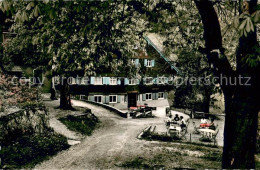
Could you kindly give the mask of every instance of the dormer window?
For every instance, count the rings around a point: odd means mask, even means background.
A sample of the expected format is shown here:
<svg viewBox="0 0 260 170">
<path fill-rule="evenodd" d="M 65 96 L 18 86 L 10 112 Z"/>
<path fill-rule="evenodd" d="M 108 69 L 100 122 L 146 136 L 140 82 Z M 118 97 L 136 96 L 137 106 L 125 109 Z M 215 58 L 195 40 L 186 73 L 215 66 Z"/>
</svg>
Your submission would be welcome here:
<svg viewBox="0 0 260 170">
<path fill-rule="evenodd" d="M 152 85 L 153 83 L 153 78 L 152 77 L 149 77 L 145 78 L 145 84 L 148 85 Z"/>
<path fill-rule="evenodd" d="M 145 59 L 144 62 L 144 66 L 149 67 L 154 67 L 155 63 L 155 61 L 153 60 Z"/>
<path fill-rule="evenodd" d="M 152 67 L 152 61 L 151 60 L 147 60 L 147 67 Z"/>
<path fill-rule="evenodd" d="M 95 85 L 102 85 L 102 77 L 95 77 Z"/>
<path fill-rule="evenodd" d="M 117 85 L 117 78 L 113 77 L 111 77 L 110 80 L 110 85 Z"/>
<path fill-rule="evenodd" d="M 133 79 L 129 79 L 129 85 L 136 85 L 136 79 L 132 78 Z"/>
<path fill-rule="evenodd" d="M 165 77 L 159 77 L 158 80 L 158 84 L 164 84 L 165 82 Z"/>
</svg>

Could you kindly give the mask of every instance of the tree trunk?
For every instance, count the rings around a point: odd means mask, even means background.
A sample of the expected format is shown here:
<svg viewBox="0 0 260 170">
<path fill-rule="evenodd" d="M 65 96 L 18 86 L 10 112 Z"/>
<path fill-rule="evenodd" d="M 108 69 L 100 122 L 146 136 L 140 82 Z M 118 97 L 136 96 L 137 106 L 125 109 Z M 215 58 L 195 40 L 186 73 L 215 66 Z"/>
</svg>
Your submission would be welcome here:
<svg viewBox="0 0 260 170">
<path fill-rule="evenodd" d="M 245 168 L 255 168 L 255 162 L 254 157 L 256 149 L 256 141 L 257 127 L 258 113 L 259 109 L 258 102 L 259 98 L 254 94 L 258 90 L 251 87 L 246 90 L 241 88 L 237 88 L 237 89 L 233 95 L 225 94 L 226 110 L 225 124 L 224 135 L 224 143 L 222 163 L 222 167 L 226 169 L 229 168 L 240 168 L 238 169 Z"/>
<path fill-rule="evenodd" d="M 256 39 L 256 32 L 250 34 L 246 37 L 241 37 L 237 54 L 237 71 L 234 73 L 228 61 L 225 57 L 222 48 L 222 38 L 218 18 L 211 2 L 205 0 L 195 1 L 203 22 L 204 28 L 204 34 L 207 56 L 210 63 L 213 64 L 216 76 L 225 76 L 237 79 L 239 74 L 243 77 L 251 77 L 250 84 L 249 86 L 238 84 L 234 86 L 230 85 L 221 85 L 225 98 L 225 111 L 226 115 L 225 119 L 224 138 L 224 143 L 222 161 L 222 168 L 228 169 L 239 168 L 255 168 L 255 161 L 254 157 L 256 149 L 257 122 L 259 109 L 259 80 L 258 76 L 260 75 L 259 66 L 255 68 L 251 68 L 242 60 L 249 54 L 259 55 L 254 52 L 254 48 L 258 47 Z M 250 1 L 250 8 L 254 8 L 256 4 L 256 1 Z M 245 84 L 245 78 L 243 82 Z"/>
<path fill-rule="evenodd" d="M 204 90 L 203 103 L 203 112 L 208 113 L 209 113 L 210 105 L 210 96 L 211 94 L 209 88 L 208 90 L 206 86 Z"/>
<path fill-rule="evenodd" d="M 60 104 L 59 108 L 61 109 L 68 110 L 73 110 L 73 108 L 71 104 L 70 91 L 69 85 L 68 85 L 67 81 L 63 79 L 63 81 L 61 78 L 60 91 Z"/>
<path fill-rule="evenodd" d="M 3 40 L 3 29 L 4 19 L 4 15 L 2 11 L 0 11 L 0 71 L 1 71 L 5 70 L 3 68 L 2 62 L 3 63 L 2 61 L 3 57 L 3 44 L 2 46 Z"/>
</svg>

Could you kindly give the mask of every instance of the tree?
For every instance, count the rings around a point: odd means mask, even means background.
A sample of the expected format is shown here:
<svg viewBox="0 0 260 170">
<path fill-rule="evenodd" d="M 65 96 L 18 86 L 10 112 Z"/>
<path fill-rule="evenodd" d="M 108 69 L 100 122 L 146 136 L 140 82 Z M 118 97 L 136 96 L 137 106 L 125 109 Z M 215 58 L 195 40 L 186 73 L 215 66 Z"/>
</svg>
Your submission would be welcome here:
<svg viewBox="0 0 260 170">
<path fill-rule="evenodd" d="M 132 14 L 136 12 L 127 5 L 126 2 L 122 3 L 106 1 L 107 2 L 87 1 L 74 2 L 52 1 L 47 3 L 29 2 L 14 2 L 12 4 L 15 9 L 15 22 L 12 27 L 12 30 L 17 33 L 17 37 L 9 41 L 8 48 L 6 48 L 7 60 L 11 57 L 16 61 L 22 60 L 25 64 L 32 65 L 39 65 L 39 60 L 42 66 L 55 66 L 53 70 L 54 75 L 58 75 L 68 77 L 69 73 L 82 69 L 87 75 L 94 75 L 101 65 L 108 65 L 114 69 L 128 62 L 128 57 L 134 55 L 134 45 L 142 46 L 142 29 L 144 26 L 143 22 L 139 22 L 140 18 L 140 14 Z M 69 87 L 66 80 L 61 84 L 61 93 L 60 108 L 67 109 L 71 108 L 69 93 Z M 130 24 L 134 21 L 136 25 Z M 135 28 L 140 26 L 140 30 Z M 19 54 L 19 58 L 15 57 Z M 116 55 L 117 61 L 114 59 Z"/>
<path fill-rule="evenodd" d="M 255 26 L 250 30 L 247 24 L 242 24 L 245 22 L 242 18 L 240 27 L 243 33 L 239 40 L 239 46 L 237 50 L 236 61 L 236 70 L 233 70 L 227 58 L 226 58 L 222 44 L 222 38 L 220 26 L 217 14 L 213 6 L 213 2 L 203 0 L 201 1 L 195 1 L 197 7 L 201 16 L 202 21 L 204 28 L 205 50 L 209 62 L 213 64 L 215 73 L 215 75 L 220 76 L 220 74 L 224 75 L 233 79 L 240 76 L 245 77 L 250 77 L 250 86 L 238 84 L 232 87 L 230 84 L 221 84 L 221 87 L 224 93 L 225 99 L 225 111 L 226 115 L 225 119 L 224 140 L 223 158 L 222 163 L 222 168 L 255 168 L 255 161 L 254 157 L 256 149 L 257 120 L 259 109 L 259 89 L 258 91 L 259 83 L 260 67 L 259 62 L 253 67 L 246 62 L 247 58 L 253 56 L 252 62 L 257 62 L 255 58 L 259 58 L 259 53 L 257 50 L 259 47 L 256 37 L 256 31 Z M 257 4 L 256 0 L 249 1 L 251 2 L 240 1 L 240 13 L 247 13 L 250 20 L 247 21 L 249 25 L 251 21 L 251 16 L 256 10 Z M 259 22 L 259 17 L 256 17 L 256 21 Z"/>
<path fill-rule="evenodd" d="M 181 1 L 177 2 L 152 2 L 144 0 L 145 1 L 124 1 L 119 3 L 110 1 L 100 2 L 86 1 L 88 2 L 67 2 L 59 1 L 44 3 L 38 3 L 30 8 L 28 2 L 17 2 L 15 19 L 26 21 L 22 27 L 31 22 L 31 30 L 38 30 L 39 34 L 32 36 L 34 44 L 40 52 L 50 58 L 50 65 L 57 64 L 57 73 L 65 71 L 73 71 L 80 66 L 87 72 L 94 73 L 90 70 L 97 68 L 101 63 L 105 63 L 112 60 L 113 56 L 118 56 L 119 61 L 126 61 L 128 56 L 132 55 L 131 48 L 126 48 L 136 43 L 141 41 L 140 37 L 144 32 L 163 31 L 169 40 L 164 45 L 175 50 L 189 46 L 194 49 L 198 49 L 206 55 L 208 60 L 209 65 L 213 65 L 214 73 L 216 77 L 224 76 L 229 77 L 233 80 L 240 77 L 250 77 L 250 86 L 238 84 L 234 86 L 227 84 L 220 84 L 225 97 L 225 109 L 226 115 L 224 136 L 223 163 L 223 168 L 255 168 L 255 163 L 254 158 L 256 142 L 257 114 L 259 111 L 259 75 L 260 71 L 259 56 L 259 49 L 256 37 L 256 30 L 255 25 L 259 20 L 259 9 L 257 9 L 257 0 L 253 0 L 248 2 L 240 0 L 240 13 L 239 18 L 235 20 L 238 25 L 240 36 L 236 57 L 228 56 L 224 48 L 225 41 L 222 40 L 225 34 L 221 34 L 221 25 L 219 17 L 224 16 L 226 19 L 233 15 L 225 14 L 229 7 L 225 2 L 214 2 L 207 0 L 195 1 L 198 11 L 194 9 L 194 2 Z M 204 31 L 203 37 L 205 41 L 205 48 L 198 48 L 203 45 L 197 35 L 201 35 Z M 217 14 L 214 5 L 219 5 L 220 12 Z M 230 43 L 226 51 L 230 50 L 231 46 L 233 51 L 234 45 Z M 230 62 L 230 57 L 234 58 L 235 66 Z M 203 28 L 197 26 L 202 20 Z M 17 26 L 18 30 L 22 30 L 19 24 Z M 159 24 L 155 24 L 159 22 L 164 22 L 165 24 Z M 246 84 L 244 78 L 242 84 Z M 31 5 L 37 2 L 30 2 Z M 31 15 L 26 15 L 28 11 Z M 172 27 L 174 30 L 168 29 Z M 224 10 L 223 15 L 221 10 Z M 187 36 L 189 31 L 190 36 Z"/>
</svg>

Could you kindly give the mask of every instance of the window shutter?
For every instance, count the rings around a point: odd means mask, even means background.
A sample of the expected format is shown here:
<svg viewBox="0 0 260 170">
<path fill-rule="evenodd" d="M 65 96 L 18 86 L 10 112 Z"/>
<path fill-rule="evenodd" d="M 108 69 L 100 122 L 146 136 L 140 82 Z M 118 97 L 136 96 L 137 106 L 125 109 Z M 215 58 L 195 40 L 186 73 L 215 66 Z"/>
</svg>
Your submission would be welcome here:
<svg viewBox="0 0 260 170">
<path fill-rule="evenodd" d="M 105 103 L 105 96 L 101 96 L 101 102 L 104 103 Z"/>
<path fill-rule="evenodd" d="M 155 93 L 155 100 L 158 100 L 158 93 Z"/>
<path fill-rule="evenodd" d="M 152 93 L 152 99 L 155 100 L 156 98 L 156 94 L 154 93 Z"/>
<path fill-rule="evenodd" d="M 139 63 L 139 59 L 135 59 L 135 64 L 137 67 Z"/>
<path fill-rule="evenodd" d="M 146 94 L 142 94 L 142 100 L 145 101 L 146 99 Z"/>
<path fill-rule="evenodd" d="M 106 80 L 107 77 L 103 77 L 102 80 L 103 80 L 103 84 L 106 85 L 107 85 L 107 80 L 106 82 L 107 78 Z"/>
<path fill-rule="evenodd" d="M 140 84 L 140 80 L 138 79 L 136 79 L 136 84 Z"/>
<path fill-rule="evenodd" d="M 144 59 L 144 66 L 147 66 L 147 59 Z"/>
<path fill-rule="evenodd" d="M 129 85 L 129 79 L 127 78 L 125 78 L 125 85 Z"/>
<path fill-rule="evenodd" d="M 81 84 L 81 78 L 74 78 L 74 80 L 78 86 L 79 85 Z"/>
<path fill-rule="evenodd" d="M 165 77 L 165 84 L 168 84 L 168 79 L 169 78 Z"/>
<path fill-rule="evenodd" d="M 164 98 L 167 99 L 168 99 L 168 93 L 166 91 L 164 94 Z"/>
<path fill-rule="evenodd" d="M 93 85 L 94 85 L 95 81 L 95 77 L 91 77 L 90 80 L 90 84 Z"/>
<path fill-rule="evenodd" d="M 153 81 L 154 84 L 157 84 L 158 81 L 157 78 L 154 78 Z"/>
<path fill-rule="evenodd" d="M 155 65 L 155 60 L 151 60 L 152 67 L 156 66 Z"/>
<path fill-rule="evenodd" d="M 117 97 L 117 103 L 120 103 L 121 101 L 121 96 L 119 94 Z"/>
<path fill-rule="evenodd" d="M 118 77 L 117 84 L 120 85 L 121 83 L 121 81 Z"/>
<path fill-rule="evenodd" d="M 106 104 L 109 103 L 109 96 L 105 96 L 105 102 Z"/>
<path fill-rule="evenodd" d="M 94 101 L 94 96 L 89 96 L 89 101 Z"/>
</svg>

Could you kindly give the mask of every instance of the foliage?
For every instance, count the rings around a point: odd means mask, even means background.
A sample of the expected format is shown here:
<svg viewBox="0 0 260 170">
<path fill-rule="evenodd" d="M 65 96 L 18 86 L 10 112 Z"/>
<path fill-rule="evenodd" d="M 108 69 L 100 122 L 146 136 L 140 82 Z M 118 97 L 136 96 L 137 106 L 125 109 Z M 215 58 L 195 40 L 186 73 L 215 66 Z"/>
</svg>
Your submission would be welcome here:
<svg viewBox="0 0 260 170">
<path fill-rule="evenodd" d="M 67 144 L 67 140 L 64 136 L 56 134 L 51 130 L 42 135 L 41 135 L 33 134 L 35 135 L 29 134 L 17 137 L 13 140 L 9 140 L 4 146 L 2 142 L 2 144 L 0 153 L 1 157 L 2 164 L 0 166 L 2 168 L 32 168 L 38 163 L 54 155 L 58 152 L 65 149 L 69 148 L 69 145 Z"/>
<path fill-rule="evenodd" d="M 70 129 L 70 130 L 80 132 L 82 134 L 87 135 L 91 135 L 94 130 L 98 127 L 98 124 L 99 120 L 93 114 L 93 117 L 79 117 L 70 115 L 64 118 L 63 118 L 58 119 Z"/>
<path fill-rule="evenodd" d="M 7 108 L 14 106 L 21 106 L 25 103 L 37 102 L 38 101 L 40 97 L 39 98 L 40 95 L 38 90 L 37 87 L 30 87 L 26 82 L 22 81 L 18 82 L 16 81 L 10 76 L 2 74 L 0 74 L 0 109 L 3 111 Z"/>
<path fill-rule="evenodd" d="M 142 30 L 145 26 L 144 22 L 140 22 L 142 19 L 137 12 L 134 16 L 134 10 L 125 3 L 110 1 L 101 2 L 93 1 L 66 2 L 61 1 L 37 2 L 17 2 L 9 2 L 9 6 L 11 5 L 15 11 L 14 16 L 15 22 L 10 30 L 18 35 L 8 42 L 5 49 L 7 62 L 11 58 L 16 63 L 20 60 L 24 61 L 24 64 L 33 65 L 41 65 L 51 67 L 56 74 L 63 74 L 67 71 L 74 71 L 80 69 L 84 70 L 86 74 L 94 74 L 99 69 L 101 65 L 108 65 L 112 70 L 116 71 L 118 67 L 128 62 L 127 58 L 134 55 L 134 45 L 143 46 L 139 43 L 145 42 L 142 38 Z M 113 60 L 114 57 L 120 60 Z M 7 10 L 4 6 L 2 10 Z M 129 24 L 135 22 L 135 25 Z M 19 59 L 15 56 L 19 55 Z"/>
</svg>

